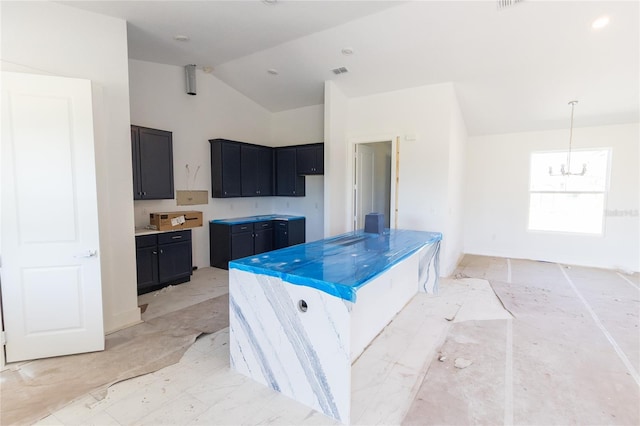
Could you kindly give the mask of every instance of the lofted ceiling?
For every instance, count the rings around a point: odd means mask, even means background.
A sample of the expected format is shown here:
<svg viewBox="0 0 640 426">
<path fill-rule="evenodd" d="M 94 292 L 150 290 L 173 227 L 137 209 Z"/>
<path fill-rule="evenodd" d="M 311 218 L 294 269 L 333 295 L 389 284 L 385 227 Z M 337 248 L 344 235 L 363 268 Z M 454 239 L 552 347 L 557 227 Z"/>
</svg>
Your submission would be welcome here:
<svg viewBox="0 0 640 426">
<path fill-rule="evenodd" d="M 71 6 L 128 20 L 129 58 L 180 66 L 195 63 L 199 68 L 212 67 L 212 74 L 272 112 L 323 103 L 324 81 L 332 79 L 349 98 L 423 85 L 453 82 L 469 134 L 476 135 L 568 128 L 570 112 L 569 101 L 579 99 L 575 112 L 575 127 L 638 122 L 640 113 L 640 50 L 639 3 L 635 1 L 523 1 L 499 10 L 496 1 L 252 1 L 83 1 L 59 2 Z M 595 31 L 590 24 L 603 14 L 610 18 L 609 26 Z M 349 72 L 337 75 L 331 69 L 345 66 Z M 189 36 L 189 41 L 175 41 L 175 35 Z M 352 55 L 342 54 L 344 48 L 353 49 Z"/>
</svg>

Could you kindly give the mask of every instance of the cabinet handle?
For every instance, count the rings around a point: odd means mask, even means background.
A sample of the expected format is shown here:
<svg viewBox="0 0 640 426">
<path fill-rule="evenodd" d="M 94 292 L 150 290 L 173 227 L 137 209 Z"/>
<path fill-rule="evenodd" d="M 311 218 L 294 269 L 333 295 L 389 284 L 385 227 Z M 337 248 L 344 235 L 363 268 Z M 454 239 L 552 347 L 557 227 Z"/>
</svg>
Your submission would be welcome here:
<svg viewBox="0 0 640 426">
<path fill-rule="evenodd" d="M 146 195 L 146 192 L 142 192 L 142 195 Z"/>
<path fill-rule="evenodd" d="M 153 255 L 157 255 L 159 253 L 157 251 L 153 251 L 152 253 Z"/>
<path fill-rule="evenodd" d="M 163 254 L 163 250 L 161 249 L 159 250 L 160 254 Z"/>
<path fill-rule="evenodd" d="M 180 239 L 183 237 L 181 236 L 172 236 L 172 239 Z"/>
<path fill-rule="evenodd" d="M 262 227 L 264 228 L 269 226 L 269 224 L 263 224 Z"/>
</svg>

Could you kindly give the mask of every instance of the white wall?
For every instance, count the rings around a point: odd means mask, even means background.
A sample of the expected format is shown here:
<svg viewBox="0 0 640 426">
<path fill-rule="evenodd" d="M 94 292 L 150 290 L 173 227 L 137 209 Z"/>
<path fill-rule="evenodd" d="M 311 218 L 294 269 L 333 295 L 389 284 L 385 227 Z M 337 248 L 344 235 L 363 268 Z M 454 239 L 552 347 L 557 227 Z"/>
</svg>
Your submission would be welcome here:
<svg viewBox="0 0 640 426">
<path fill-rule="evenodd" d="M 529 200 L 529 164 L 531 151 L 566 150 L 568 145 L 568 130 L 506 134 L 469 138 L 467 149 L 466 203 L 465 214 L 465 252 L 486 255 L 549 261 L 580 265 L 636 271 L 640 270 L 639 236 L 640 232 L 638 213 L 640 193 L 638 163 L 639 156 L 638 145 L 640 138 L 638 124 L 584 128 L 574 128 L 573 143 L 574 148 L 612 147 L 610 190 L 607 197 L 605 211 L 630 211 L 633 215 L 605 217 L 605 230 L 603 236 L 591 236 L 527 231 Z"/>
<path fill-rule="evenodd" d="M 324 141 L 324 105 L 316 105 L 275 113 L 271 117 L 271 146 L 282 146 L 313 143 Z M 306 242 L 314 241 L 323 238 L 324 216 L 324 175 L 319 176 L 305 176 L 305 197 L 278 197 L 274 202 L 276 206 L 274 212 L 292 214 L 298 214 L 306 217 Z"/>
<path fill-rule="evenodd" d="M 324 168 L 325 172 L 324 177 L 325 182 L 324 191 L 324 237 L 334 236 L 351 230 L 351 219 L 352 215 L 349 211 L 349 206 L 351 202 L 351 175 L 347 172 L 350 168 L 348 159 L 350 154 L 347 142 L 348 108 L 348 99 L 333 81 L 325 81 L 324 128 L 325 141 L 324 150 Z"/>
<path fill-rule="evenodd" d="M 460 178 L 463 146 L 465 141 L 464 125 L 457 109 L 457 101 L 451 83 L 414 88 L 348 99 L 348 112 L 346 120 L 346 131 L 350 139 L 364 140 L 367 135 L 395 134 L 400 136 L 400 156 L 398 194 L 398 228 L 442 232 L 444 236 L 442 245 L 441 274 L 446 276 L 453 271 L 462 252 L 458 227 L 462 208 L 460 195 L 462 182 Z M 329 160 L 333 167 L 351 169 L 348 155 L 343 156 L 333 154 Z M 339 211 L 348 218 L 350 201 Z M 344 180 L 338 185 L 348 186 Z"/>
<path fill-rule="evenodd" d="M 461 111 L 457 102 L 453 102 L 452 109 L 450 132 L 449 161 L 449 170 L 448 183 L 449 193 L 447 214 L 448 218 L 447 228 L 445 232 L 447 236 L 447 244 L 452 256 L 451 260 L 457 264 L 464 254 L 464 208 L 466 157 L 466 146 L 468 137 L 463 117 Z M 452 259 L 457 253 L 458 259 Z"/>
<path fill-rule="evenodd" d="M 51 2 L 2 2 L 2 44 L 1 57 L 3 70 L 39 73 L 60 76 L 88 79 L 94 82 L 94 105 L 96 165 L 100 236 L 100 256 L 101 260 L 105 330 L 109 332 L 141 320 L 137 305 L 135 255 L 133 232 L 133 215 L 131 157 L 129 121 L 129 100 L 126 23 L 121 20 L 86 12 Z"/>
<path fill-rule="evenodd" d="M 271 113 L 211 75 L 196 70 L 197 96 L 186 95 L 184 68 L 142 61 L 129 60 L 130 86 L 131 124 L 171 131 L 173 135 L 174 185 L 177 190 L 195 189 L 208 191 L 208 205 L 177 206 L 176 200 L 147 200 L 135 201 L 135 226 L 140 227 L 149 225 L 149 213 L 160 211 L 195 210 L 203 212 L 203 227 L 192 228 L 194 266 L 209 267 L 209 238 L 208 221 L 221 218 L 237 217 L 274 212 L 273 197 L 234 198 L 230 199 L 211 198 L 211 171 L 209 139 L 223 138 L 269 146 Z M 187 163 L 191 171 L 190 178 L 187 183 Z M 194 181 L 196 167 L 200 168 Z"/>
</svg>

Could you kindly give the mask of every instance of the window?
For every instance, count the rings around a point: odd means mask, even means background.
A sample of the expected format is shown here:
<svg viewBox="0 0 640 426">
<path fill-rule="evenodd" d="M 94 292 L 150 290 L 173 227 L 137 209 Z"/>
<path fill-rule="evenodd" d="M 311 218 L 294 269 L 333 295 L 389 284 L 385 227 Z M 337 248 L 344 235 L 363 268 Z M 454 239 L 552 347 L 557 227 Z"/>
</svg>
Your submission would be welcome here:
<svg viewBox="0 0 640 426">
<path fill-rule="evenodd" d="M 610 149 L 600 149 L 596 150 L 571 151 L 571 172 L 579 174 L 586 165 L 585 175 L 560 175 L 560 168 L 567 163 L 567 152 L 535 152 L 531 154 L 530 187 L 529 230 L 597 234 L 601 234 L 603 230 L 603 220 L 606 192 L 608 188 L 609 162 Z"/>
</svg>

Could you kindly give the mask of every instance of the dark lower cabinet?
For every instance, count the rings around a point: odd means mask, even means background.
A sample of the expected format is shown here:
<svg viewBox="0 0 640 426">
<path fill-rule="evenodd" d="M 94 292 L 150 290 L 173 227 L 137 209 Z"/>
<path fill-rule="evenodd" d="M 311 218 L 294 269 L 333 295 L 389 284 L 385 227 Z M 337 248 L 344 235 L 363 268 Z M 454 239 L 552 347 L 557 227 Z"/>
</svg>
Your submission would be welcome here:
<svg viewBox="0 0 640 426">
<path fill-rule="evenodd" d="M 227 269 L 229 261 L 262 253 L 296 244 L 305 243 L 305 218 L 293 220 L 272 220 L 251 222 L 239 224 L 230 224 L 210 222 L 210 266 Z M 293 234 L 288 230 L 293 228 Z M 286 226 L 280 224 L 284 222 Z"/>
<path fill-rule="evenodd" d="M 291 220 L 274 220 L 274 249 L 278 249 L 288 247 L 294 245 L 305 243 L 305 221 L 304 217 L 299 219 Z"/>
<path fill-rule="evenodd" d="M 191 229 L 150 235 L 136 236 L 137 282 L 138 294 L 143 294 L 167 286 L 189 281 L 192 273 L 192 250 Z"/>
<path fill-rule="evenodd" d="M 258 254 L 273 250 L 273 225 L 272 221 L 254 222 L 254 254 Z"/>
</svg>

